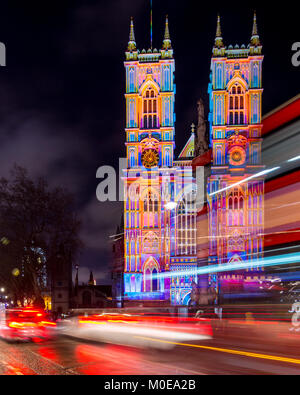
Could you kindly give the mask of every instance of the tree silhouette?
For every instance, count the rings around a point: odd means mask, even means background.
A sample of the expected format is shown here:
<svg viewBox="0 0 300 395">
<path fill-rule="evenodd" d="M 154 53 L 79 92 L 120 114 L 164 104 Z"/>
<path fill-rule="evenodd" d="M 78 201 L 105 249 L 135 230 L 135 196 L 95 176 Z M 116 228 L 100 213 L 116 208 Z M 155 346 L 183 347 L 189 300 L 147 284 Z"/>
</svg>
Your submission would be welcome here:
<svg viewBox="0 0 300 395">
<path fill-rule="evenodd" d="M 74 210 L 73 196 L 62 188 L 50 189 L 43 177 L 36 180 L 31 179 L 25 168 L 14 166 L 9 180 L 4 178 L 0 179 L 0 285 L 5 286 L 12 296 L 14 301 L 18 301 L 22 304 L 26 301 L 43 305 L 42 292 L 50 287 L 51 277 L 55 274 L 56 266 L 62 264 L 66 259 L 71 266 L 82 245 L 79 235 L 80 223 Z"/>
</svg>

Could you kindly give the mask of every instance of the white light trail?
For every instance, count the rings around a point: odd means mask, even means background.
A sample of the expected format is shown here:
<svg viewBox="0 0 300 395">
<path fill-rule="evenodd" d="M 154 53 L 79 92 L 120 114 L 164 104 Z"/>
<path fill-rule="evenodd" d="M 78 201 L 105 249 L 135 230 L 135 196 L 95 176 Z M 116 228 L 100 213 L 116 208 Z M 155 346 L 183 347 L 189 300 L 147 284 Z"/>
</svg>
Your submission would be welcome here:
<svg viewBox="0 0 300 395">
<path fill-rule="evenodd" d="M 282 255 L 275 257 L 267 257 L 248 261 L 231 263 L 223 264 L 210 265 L 202 267 L 197 267 L 193 269 L 185 270 L 170 272 L 165 272 L 155 275 L 156 278 L 174 277 L 183 276 L 205 274 L 209 274 L 225 272 L 230 271 L 242 270 L 251 268 L 284 265 L 295 263 L 300 263 L 300 253 L 294 253 L 290 254 Z M 152 279 L 154 276 L 152 273 Z"/>
<path fill-rule="evenodd" d="M 278 166 L 273 168 L 264 170 L 258 173 L 252 175 L 235 183 L 228 186 L 219 190 L 209 194 L 209 196 L 212 196 L 216 194 L 232 188 L 250 180 L 270 173 L 280 168 L 280 166 Z"/>
<path fill-rule="evenodd" d="M 286 161 L 288 162 L 292 162 L 300 159 L 300 155 L 295 157 L 294 157 Z"/>
<path fill-rule="evenodd" d="M 164 207 L 166 208 L 164 209 L 171 210 L 172 210 L 176 208 L 177 207 L 177 203 L 175 202 L 169 201 L 171 202 L 166 203 Z"/>
</svg>

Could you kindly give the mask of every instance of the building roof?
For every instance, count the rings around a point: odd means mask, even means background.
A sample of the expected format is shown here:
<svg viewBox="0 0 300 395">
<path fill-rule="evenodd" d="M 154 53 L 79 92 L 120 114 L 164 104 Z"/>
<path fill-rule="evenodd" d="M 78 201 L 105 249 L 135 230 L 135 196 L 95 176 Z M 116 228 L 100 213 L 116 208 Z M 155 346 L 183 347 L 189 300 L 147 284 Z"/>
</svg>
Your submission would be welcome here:
<svg viewBox="0 0 300 395">
<path fill-rule="evenodd" d="M 182 160 L 191 160 L 194 158 L 195 152 L 195 127 L 194 123 L 192 123 L 191 128 L 191 134 L 188 140 L 178 157 L 177 161 Z"/>
<path fill-rule="evenodd" d="M 195 135 L 193 132 L 178 157 L 179 161 L 181 159 L 191 159 L 194 157 L 195 147 Z"/>
<path fill-rule="evenodd" d="M 196 157 L 195 157 L 192 163 L 193 167 L 209 165 L 211 163 L 212 157 L 212 150 L 210 149 L 203 154 L 204 155 L 200 155 Z"/>
</svg>

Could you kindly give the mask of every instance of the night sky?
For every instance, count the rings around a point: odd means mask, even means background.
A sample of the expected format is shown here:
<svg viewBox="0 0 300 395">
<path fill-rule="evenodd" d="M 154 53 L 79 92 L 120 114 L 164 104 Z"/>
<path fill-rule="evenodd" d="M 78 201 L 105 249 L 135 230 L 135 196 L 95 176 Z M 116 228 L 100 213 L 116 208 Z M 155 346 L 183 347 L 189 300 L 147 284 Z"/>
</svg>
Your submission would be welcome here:
<svg viewBox="0 0 300 395">
<path fill-rule="evenodd" d="M 101 203 L 97 201 L 95 193 L 97 185 L 96 171 L 99 166 L 106 165 L 117 167 L 118 159 L 125 156 L 125 102 L 124 97 L 125 75 L 123 66 L 124 54 L 128 41 L 130 17 L 134 18 L 137 46 L 141 50 L 150 46 L 150 0 L 62 1 L 0 1 L 0 41 L 6 45 L 8 66 L 0 68 L 0 176 L 6 176 L 14 163 L 25 166 L 32 176 L 44 175 L 51 186 L 64 186 L 75 194 L 78 211 L 83 223 L 81 236 L 86 246 L 78 261 L 80 268 L 80 281 L 86 281 L 91 268 L 98 283 L 108 283 L 110 277 L 111 247 L 108 236 L 114 234 L 121 215 L 121 205 L 117 203 Z M 272 10 L 252 2 L 241 7 L 240 3 L 230 2 L 217 3 L 212 1 L 188 0 L 153 0 L 153 47 L 161 48 L 165 17 L 168 13 L 170 31 L 176 64 L 176 140 L 178 151 L 182 148 L 190 133 L 190 124 L 196 121 L 196 101 L 201 96 L 207 102 L 207 89 L 211 53 L 216 29 L 216 14 L 220 12 L 224 45 L 248 44 L 252 27 L 253 9 L 257 10 L 258 27 L 265 57 L 263 65 L 263 113 L 268 112 L 300 92 L 300 68 L 291 66 L 292 43 L 299 41 L 299 15 L 294 2 L 273 3 Z"/>
</svg>

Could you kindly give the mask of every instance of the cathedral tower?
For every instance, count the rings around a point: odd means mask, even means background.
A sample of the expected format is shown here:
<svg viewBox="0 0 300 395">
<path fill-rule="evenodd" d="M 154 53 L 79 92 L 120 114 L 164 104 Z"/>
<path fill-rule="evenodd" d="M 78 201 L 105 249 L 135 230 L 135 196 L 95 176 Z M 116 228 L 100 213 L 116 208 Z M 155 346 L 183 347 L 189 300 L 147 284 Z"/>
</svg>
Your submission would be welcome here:
<svg viewBox="0 0 300 395">
<path fill-rule="evenodd" d="M 175 117 L 174 109 L 175 91 L 174 75 L 175 67 L 168 23 L 168 18 L 166 18 L 164 36 L 161 50 L 151 49 L 139 51 L 136 46 L 133 21 L 131 20 L 129 40 L 126 55 L 125 67 L 126 73 L 126 145 L 127 167 L 124 178 L 126 199 L 124 204 L 125 252 L 125 262 L 124 279 L 125 299 L 138 300 L 160 300 L 169 299 L 169 288 L 167 280 L 158 278 L 157 274 L 169 269 L 171 242 L 170 213 L 164 208 L 174 193 L 174 179 L 171 174 L 172 169 L 175 143 L 175 131 L 174 127 Z"/>
<path fill-rule="evenodd" d="M 262 257 L 263 251 L 263 238 L 264 182 L 262 176 L 257 176 L 264 168 L 261 161 L 261 135 L 262 71 L 262 48 L 257 30 L 256 17 L 254 13 L 252 34 L 249 45 L 224 46 L 221 29 L 220 17 L 218 15 L 215 42 L 212 53 L 210 85 L 209 83 L 210 107 L 209 121 L 210 125 L 210 142 L 213 160 L 208 186 L 210 253 L 209 264 L 223 264 L 250 261 Z M 217 282 L 221 285 L 223 292 L 239 291 L 252 281 L 261 271 L 259 267 L 253 267 L 241 272 L 229 272 L 220 274 Z"/>
<path fill-rule="evenodd" d="M 137 48 L 135 38 L 133 20 L 131 20 L 129 40 L 124 64 L 126 73 L 126 144 L 127 167 L 124 173 L 125 201 L 124 210 L 124 301 L 157 301 L 178 304 L 188 304 L 193 280 L 197 276 L 175 276 L 171 272 L 186 270 L 192 265 L 196 266 L 196 229 L 195 212 L 188 199 L 193 190 L 193 178 L 191 161 L 194 155 L 194 130 L 178 159 L 174 159 L 175 139 L 175 114 L 174 110 L 176 86 L 174 80 L 175 64 L 167 16 L 165 24 L 162 47 L 159 51 L 151 48 L 140 52 Z"/>
</svg>

